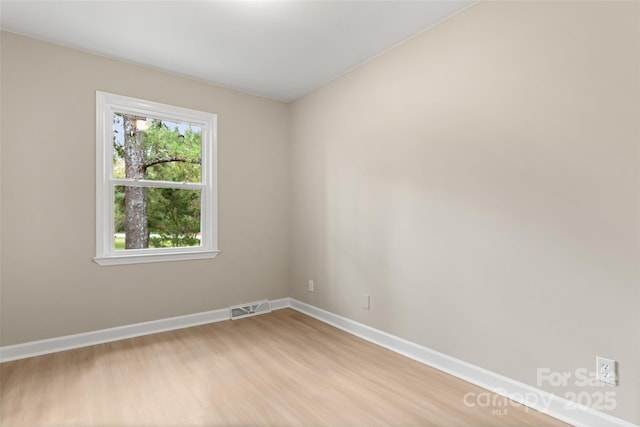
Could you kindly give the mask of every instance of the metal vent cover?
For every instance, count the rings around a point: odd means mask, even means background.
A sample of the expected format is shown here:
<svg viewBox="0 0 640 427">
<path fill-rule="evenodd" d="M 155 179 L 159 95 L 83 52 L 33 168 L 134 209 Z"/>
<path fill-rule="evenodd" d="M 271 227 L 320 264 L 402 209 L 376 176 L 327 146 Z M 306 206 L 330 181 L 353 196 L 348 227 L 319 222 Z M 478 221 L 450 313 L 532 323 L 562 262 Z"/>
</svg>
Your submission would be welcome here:
<svg viewBox="0 0 640 427">
<path fill-rule="evenodd" d="M 261 301 L 234 306 L 230 307 L 230 317 L 232 321 L 238 319 L 257 315 L 272 312 L 269 299 Z"/>
</svg>

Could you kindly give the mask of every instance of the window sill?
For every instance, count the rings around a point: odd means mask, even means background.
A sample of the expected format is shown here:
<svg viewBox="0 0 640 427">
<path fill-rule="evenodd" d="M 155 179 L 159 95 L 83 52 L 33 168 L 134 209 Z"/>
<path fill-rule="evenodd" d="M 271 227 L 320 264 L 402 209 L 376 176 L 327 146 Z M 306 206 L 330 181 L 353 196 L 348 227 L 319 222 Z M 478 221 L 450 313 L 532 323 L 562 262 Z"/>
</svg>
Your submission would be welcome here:
<svg viewBox="0 0 640 427">
<path fill-rule="evenodd" d="M 215 258 L 221 251 L 200 251 L 198 252 L 178 252 L 172 253 L 148 254 L 128 254 L 98 257 L 93 258 L 94 262 L 101 266 L 121 265 L 132 264 L 178 261 L 205 259 Z"/>
</svg>

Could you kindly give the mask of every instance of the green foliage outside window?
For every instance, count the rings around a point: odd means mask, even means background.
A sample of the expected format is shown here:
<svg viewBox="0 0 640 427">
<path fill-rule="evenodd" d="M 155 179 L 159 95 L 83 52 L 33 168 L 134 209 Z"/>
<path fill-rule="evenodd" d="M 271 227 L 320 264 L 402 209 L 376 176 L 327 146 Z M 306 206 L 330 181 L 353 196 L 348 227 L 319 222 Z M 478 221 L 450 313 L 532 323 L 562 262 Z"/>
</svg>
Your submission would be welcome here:
<svg viewBox="0 0 640 427">
<path fill-rule="evenodd" d="M 138 161 L 138 176 L 146 180 L 197 183 L 201 182 L 201 134 L 200 129 L 184 125 L 180 126 L 160 120 L 152 120 L 148 130 L 136 130 L 136 136 L 121 138 L 114 129 L 114 178 L 132 178 L 127 173 L 127 162 L 133 162 L 127 155 L 126 144 L 142 144 L 143 159 Z M 135 197 L 139 199 L 133 202 L 144 204 L 148 248 L 200 246 L 199 238 L 201 221 L 201 190 L 149 187 L 143 190 L 143 195 L 126 196 L 125 186 L 115 185 L 115 229 L 116 235 L 114 243 L 116 249 L 124 249 L 122 234 L 132 222 L 140 219 L 127 218 L 126 197 Z M 134 117 L 116 114 L 115 123 L 131 121 Z"/>
</svg>

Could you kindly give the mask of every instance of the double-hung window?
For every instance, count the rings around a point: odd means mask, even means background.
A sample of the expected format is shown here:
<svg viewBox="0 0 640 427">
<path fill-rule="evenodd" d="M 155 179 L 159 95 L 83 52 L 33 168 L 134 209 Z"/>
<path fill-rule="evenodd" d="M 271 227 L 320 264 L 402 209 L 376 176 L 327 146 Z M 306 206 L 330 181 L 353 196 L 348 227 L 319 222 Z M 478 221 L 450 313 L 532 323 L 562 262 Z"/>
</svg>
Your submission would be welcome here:
<svg viewBox="0 0 640 427">
<path fill-rule="evenodd" d="M 108 265 L 210 258 L 218 255 L 216 221 L 216 114 L 97 91 L 96 96 L 96 149 L 96 262 L 101 265 Z"/>
</svg>

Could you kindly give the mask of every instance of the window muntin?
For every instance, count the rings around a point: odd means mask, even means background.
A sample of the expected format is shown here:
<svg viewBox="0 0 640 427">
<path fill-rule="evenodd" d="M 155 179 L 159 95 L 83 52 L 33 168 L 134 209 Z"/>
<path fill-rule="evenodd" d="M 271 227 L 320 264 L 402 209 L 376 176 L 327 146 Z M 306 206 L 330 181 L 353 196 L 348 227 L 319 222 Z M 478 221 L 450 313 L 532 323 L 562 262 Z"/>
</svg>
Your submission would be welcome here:
<svg viewBox="0 0 640 427">
<path fill-rule="evenodd" d="M 214 114 L 101 92 L 96 93 L 97 116 L 97 147 L 96 262 L 103 265 L 144 262 L 166 261 L 212 257 L 217 255 L 215 181 L 215 134 L 216 118 Z"/>
</svg>

